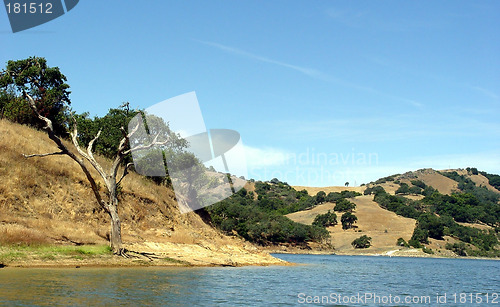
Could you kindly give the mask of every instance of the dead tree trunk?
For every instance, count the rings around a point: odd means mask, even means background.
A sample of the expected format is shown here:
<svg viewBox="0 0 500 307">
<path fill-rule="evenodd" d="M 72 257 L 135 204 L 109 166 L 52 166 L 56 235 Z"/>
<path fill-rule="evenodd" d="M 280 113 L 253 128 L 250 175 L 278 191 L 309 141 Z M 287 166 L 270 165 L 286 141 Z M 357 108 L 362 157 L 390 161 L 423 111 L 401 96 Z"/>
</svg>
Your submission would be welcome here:
<svg viewBox="0 0 500 307">
<path fill-rule="evenodd" d="M 109 213 L 111 220 L 111 228 L 110 243 L 113 249 L 113 250 L 122 251 L 123 249 L 122 245 L 121 228 L 121 223 L 117 210 L 117 206 L 115 205 L 110 205 L 109 208 Z"/>
<path fill-rule="evenodd" d="M 24 155 L 25 158 L 38 157 L 42 157 L 54 155 L 67 155 L 79 165 L 86 176 L 91 186 L 93 192 L 99 205 L 107 212 L 110 217 L 111 222 L 110 243 L 113 253 L 124 256 L 126 251 L 123 247 L 121 233 L 121 222 L 118 213 L 118 207 L 119 201 L 117 195 L 117 188 L 123 179 L 128 173 L 128 169 L 132 164 L 130 163 L 125 166 L 122 176 L 117 181 L 118 171 L 126 155 L 130 153 L 133 149 L 127 149 L 129 142 L 129 138 L 139 129 L 139 124 L 131 131 L 127 134 L 123 126 L 121 129 L 123 136 L 118 147 L 118 151 L 114 160 L 108 172 L 97 162 L 93 155 L 92 151 L 94 142 L 99 138 L 101 131 L 89 143 L 86 152 L 79 146 L 76 120 L 74 120 L 73 132 L 71 134 L 73 144 L 77 151 L 79 156 L 70 151 L 57 135 L 54 133 L 52 121 L 39 113 L 32 97 L 25 93 L 31 108 L 38 118 L 45 123 L 44 129 L 48 134 L 49 138 L 58 146 L 60 152 L 40 154 Z M 101 195 L 96 181 L 90 172 L 84 160 L 91 164 L 103 180 L 108 194 L 108 201 L 104 201 Z M 147 149 L 155 145 L 165 145 L 167 141 L 161 142 L 157 142 L 157 135 L 151 144 L 134 147 L 133 151 Z"/>
</svg>

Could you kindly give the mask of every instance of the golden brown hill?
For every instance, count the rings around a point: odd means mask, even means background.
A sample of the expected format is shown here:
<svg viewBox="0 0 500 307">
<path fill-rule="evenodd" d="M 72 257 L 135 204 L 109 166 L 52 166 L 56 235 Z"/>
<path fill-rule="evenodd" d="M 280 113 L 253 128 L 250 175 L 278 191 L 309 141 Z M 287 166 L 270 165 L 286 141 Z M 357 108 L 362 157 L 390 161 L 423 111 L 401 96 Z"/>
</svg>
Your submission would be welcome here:
<svg viewBox="0 0 500 307">
<path fill-rule="evenodd" d="M 373 195 L 362 195 L 349 200 L 357 205 L 353 213 L 357 216 L 358 220 L 354 229 L 343 230 L 340 223 L 335 226 L 327 228 L 331 236 L 330 242 L 334 247 L 337 254 L 370 254 L 412 256 L 430 256 L 419 250 L 410 250 L 396 246 L 397 239 L 402 238 L 408 241 L 411 237 L 416 224 L 416 220 L 399 216 L 392 212 L 381 208 L 373 199 Z M 311 195 L 316 195 L 319 191 L 330 192 L 340 192 L 344 190 L 355 191 L 363 193 L 367 187 L 382 186 L 386 192 L 394 195 L 400 184 L 394 182 L 406 183 L 410 185 L 412 180 L 421 180 L 427 185 L 437 189 L 440 193 L 450 194 L 458 190 L 458 183 L 433 169 L 423 169 L 389 177 L 387 177 L 362 187 L 345 187 L 341 186 L 323 187 L 310 187 L 294 186 L 298 190 L 304 189 Z M 329 210 L 333 212 L 334 203 L 325 203 L 310 209 L 288 214 L 289 218 L 300 223 L 311 224 L 318 214 L 324 214 Z M 484 186 L 493 191 L 500 192 L 489 184 L 488 179 L 482 175 L 473 175 L 462 169 L 442 170 L 441 172 L 447 172 L 456 171 L 459 175 L 463 175 L 471 179 L 478 186 Z M 445 243 L 453 243 L 457 240 L 446 236 L 444 241 L 431 239 L 428 247 L 438 251 L 440 256 L 454 256 L 451 252 L 444 249 Z M 362 235 L 366 235 L 372 238 L 372 246 L 367 249 L 356 249 L 351 246 L 351 242 Z M 470 224 L 460 223 L 467 226 L 482 229 L 492 229 L 492 227 L 477 223 Z M 422 199 L 424 195 L 404 195 L 410 199 Z M 338 222 L 343 212 L 336 212 Z"/>
<path fill-rule="evenodd" d="M 373 195 L 364 195 L 349 199 L 357 205 L 354 213 L 358 218 L 355 229 L 343 230 L 340 223 L 332 227 L 328 227 L 331 237 L 331 243 L 335 248 L 336 253 L 343 254 L 361 253 L 378 254 L 382 254 L 397 249 L 396 243 L 397 239 L 401 237 L 407 241 L 411 238 L 416 222 L 415 220 L 399 216 L 394 213 L 381 208 L 378 204 L 373 201 Z M 286 215 L 294 221 L 306 224 L 311 224 L 317 215 L 326 213 L 330 209 L 333 213 L 334 203 L 325 203 L 308 210 L 300 211 Z M 355 249 L 351 246 L 351 242 L 362 235 L 366 235 L 372 238 L 372 246 L 367 250 L 363 250 Z M 337 220 L 340 221 L 341 213 L 337 213 Z"/>
<path fill-rule="evenodd" d="M 25 159 L 22 154 L 53 152 L 58 150 L 45 133 L 0 119 L 0 244 L 15 243 L 106 244 L 109 233 L 109 218 L 97 204 L 85 177 L 75 162 L 64 156 Z M 156 185 L 140 175 L 132 173 L 123 180 L 119 211 L 122 221 L 123 240 L 126 248 L 149 252 L 186 263 L 198 265 L 218 265 L 275 264 L 283 262 L 267 254 L 259 251 L 253 246 L 236 238 L 227 237 L 207 224 L 194 212 L 182 214 L 178 210 L 173 191 Z M 102 158 L 97 158 L 105 167 L 110 162 Z"/>
</svg>

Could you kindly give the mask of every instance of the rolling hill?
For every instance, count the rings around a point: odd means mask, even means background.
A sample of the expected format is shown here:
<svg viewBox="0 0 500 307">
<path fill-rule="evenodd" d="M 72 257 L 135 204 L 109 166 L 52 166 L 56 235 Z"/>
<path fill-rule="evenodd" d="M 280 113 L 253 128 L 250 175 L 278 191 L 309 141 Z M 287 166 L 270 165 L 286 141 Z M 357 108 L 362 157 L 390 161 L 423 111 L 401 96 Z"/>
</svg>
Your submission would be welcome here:
<svg viewBox="0 0 500 307">
<path fill-rule="evenodd" d="M 370 194 L 348 199 L 357 206 L 353 212 L 358 218 L 355 228 L 343 230 L 340 223 L 334 226 L 326 227 L 331 234 L 330 242 L 335 248 L 335 252 L 339 254 L 368 254 L 422 256 L 430 256 L 421 250 L 404 248 L 396 245 L 397 238 L 403 238 L 407 243 L 412 237 L 418 220 L 399 215 L 384 208 L 378 203 L 374 201 L 374 195 Z M 416 171 L 385 177 L 361 187 L 336 187 L 310 188 L 299 186 L 293 187 L 298 190 L 305 189 L 313 195 L 322 190 L 326 193 L 347 190 L 355 191 L 363 193 L 367 189 L 381 187 L 390 195 L 400 194 L 400 197 L 410 201 L 420 201 L 424 199 L 425 195 L 414 193 L 401 193 L 401 185 L 413 186 L 413 183 L 431 187 L 441 194 L 450 195 L 463 192 L 459 189 L 461 181 L 471 179 L 473 188 L 485 189 L 499 195 L 500 191 L 491 185 L 485 175 L 465 169 L 436 171 L 432 169 L 423 169 Z M 297 222 L 311 224 L 316 216 L 333 210 L 335 203 L 326 202 L 309 209 L 288 214 L 287 217 Z M 430 237 L 428 243 L 423 247 L 431 249 L 434 255 L 449 256 L 456 256 L 456 254 L 445 248 L 447 243 L 452 244 L 459 244 L 460 240 L 456 236 L 448 235 L 439 240 Z M 485 231 L 494 231 L 498 239 L 498 225 L 488 225 L 480 220 L 473 223 L 458 222 L 457 224 Z M 352 241 L 362 235 L 366 235 L 372 238 L 372 246 L 367 249 L 357 249 L 350 245 Z M 499 211 L 500 204 L 496 202 L 496 212 Z M 459 182 L 450 178 L 451 177 L 458 178 Z M 476 249 L 472 244 L 468 244 L 472 249 Z M 421 211 L 429 211 L 428 208 Z"/>
<path fill-rule="evenodd" d="M 196 265 L 234 265 L 283 263 L 264 251 L 384 255 L 429 256 L 485 255 L 491 257 L 499 254 L 498 240 L 500 207 L 499 203 L 498 176 L 469 169 L 441 170 L 424 169 L 386 177 L 360 187 L 292 187 L 275 179 L 268 182 L 252 182 L 234 196 L 200 212 L 179 213 L 173 191 L 132 172 L 124 181 L 120 197 L 119 213 L 121 217 L 123 238 L 126 248 L 154 254 L 177 263 Z M 55 147 L 43 132 L 0 119 L 0 261 L 22 265 L 45 265 L 48 259 L 33 257 L 24 260 L 15 258 L 5 260 L 3 247 L 10 245 L 106 245 L 109 235 L 109 218 L 97 205 L 85 177 L 73 161 L 63 156 L 25 159 L 22 155 L 55 151 Z M 343 229 L 340 222 L 342 212 L 336 212 L 338 224 L 325 227 L 312 224 L 317 216 L 334 210 L 336 203 L 343 198 L 357 205 L 352 212 L 358 219 L 353 228 Z M 351 243 L 364 234 L 371 238 L 371 246 L 367 248 L 354 248 Z M 401 238 L 406 246 L 409 242 L 419 248 L 412 248 L 395 244 Z M 111 162 L 102 157 L 96 157 L 106 167 Z M 76 257 L 70 264 L 80 263 Z"/>
<path fill-rule="evenodd" d="M 40 244 L 73 245 L 93 245 L 106 244 L 109 236 L 109 217 L 97 204 L 85 176 L 75 162 L 64 156 L 25 159 L 22 154 L 53 152 L 58 150 L 44 132 L 4 120 L 0 120 L 0 258 L 2 258 L 2 247 L 11 244 L 35 245 Z M 155 254 L 178 263 L 198 265 L 221 265 L 274 264 L 282 262 L 238 238 L 227 236 L 205 223 L 199 215 L 193 212 L 181 214 L 174 199 L 175 195 L 171 189 L 157 185 L 136 173 L 132 173 L 124 179 L 120 200 L 119 212 L 122 222 L 122 235 L 126 248 Z M 46 259 L 29 259 L 25 261 L 15 258 L 3 261 L 23 265 L 44 264 Z M 109 166 L 111 162 L 101 157 L 96 158 L 105 166 Z"/>
</svg>

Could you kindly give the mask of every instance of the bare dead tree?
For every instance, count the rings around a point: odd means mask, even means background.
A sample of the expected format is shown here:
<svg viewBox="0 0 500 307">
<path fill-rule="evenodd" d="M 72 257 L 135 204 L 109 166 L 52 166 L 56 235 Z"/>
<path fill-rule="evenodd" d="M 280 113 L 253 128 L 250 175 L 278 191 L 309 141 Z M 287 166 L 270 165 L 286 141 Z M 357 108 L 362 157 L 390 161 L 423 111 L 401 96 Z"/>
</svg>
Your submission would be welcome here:
<svg viewBox="0 0 500 307">
<path fill-rule="evenodd" d="M 119 255 L 126 256 L 126 251 L 123 247 L 121 235 L 121 223 L 117 208 L 119 201 L 117 197 L 117 188 L 123 179 L 128 173 L 128 169 L 134 163 L 130 163 L 125 166 L 123 172 L 118 179 L 118 174 L 119 168 L 123 161 L 126 155 L 134 151 L 144 150 L 156 145 L 165 145 L 169 139 L 163 142 L 158 142 L 158 138 L 159 134 L 155 136 L 152 142 L 147 145 L 137 146 L 132 149 L 128 148 L 130 137 L 139 129 L 139 123 L 128 134 L 122 126 L 121 129 L 123 136 L 119 144 L 116 156 L 108 172 L 96 161 L 92 152 L 95 141 L 99 138 L 101 131 L 89 142 L 86 151 L 79 146 L 78 139 L 77 121 L 73 118 L 73 131 L 70 133 L 73 144 L 77 151 L 78 155 L 69 150 L 59 137 L 54 133 L 52 121 L 40 114 L 32 97 L 26 93 L 23 94 L 28 100 L 29 105 L 40 121 L 45 123 L 44 129 L 47 133 L 49 137 L 58 147 L 60 151 L 56 152 L 39 154 L 23 155 L 25 158 L 40 157 L 44 157 L 56 155 L 67 155 L 79 165 L 90 183 L 91 187 L 99 206 L 107 212 L 111 220 L 111 226 L 110 243 L 113 253 Z M 85 162 L 85 160 L 95 169 L 104 182 L 107 192 L 107 201 L 102 197 L 96 182 Z"/>
</svg>

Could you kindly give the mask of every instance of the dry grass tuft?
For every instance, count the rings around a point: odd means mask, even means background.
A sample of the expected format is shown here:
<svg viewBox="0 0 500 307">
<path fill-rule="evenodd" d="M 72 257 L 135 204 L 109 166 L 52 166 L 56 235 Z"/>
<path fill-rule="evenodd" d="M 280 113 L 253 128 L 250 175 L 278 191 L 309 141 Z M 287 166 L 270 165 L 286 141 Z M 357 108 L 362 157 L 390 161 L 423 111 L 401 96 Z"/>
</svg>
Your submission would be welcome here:
<svg viewBox="0 0 500 307">
<path fill-rule="evenodd" d="M 16 224 L 12 225 L 1 225 L 4 226 L 0 228 L 0 244 L 7 244 L 11 245 L 15 244 L 30 245 L 35 245 L 46 244 L 50 242 L 48 238 L 42 234 L 32 229 L 29 229 Z"/>
</svg>

